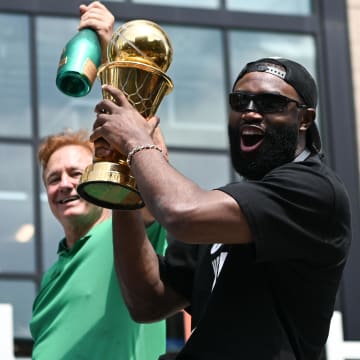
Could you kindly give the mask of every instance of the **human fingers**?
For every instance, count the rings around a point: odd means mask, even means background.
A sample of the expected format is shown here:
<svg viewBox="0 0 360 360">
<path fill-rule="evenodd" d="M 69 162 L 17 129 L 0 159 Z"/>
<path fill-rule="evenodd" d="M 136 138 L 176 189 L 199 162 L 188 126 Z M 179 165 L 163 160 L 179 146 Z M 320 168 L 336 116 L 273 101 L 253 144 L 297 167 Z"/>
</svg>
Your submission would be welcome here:
<svg viewBox="0 0 360 360">
<path fill-rule="evenodd" d="M 84 5 L 80 5 L 80 21 L 78 29 L 90 28 L 96 31 L 100 41 L 102 50 L 102 56 L 104 63 L 107 59 L 106 52 L 107 46 L 110 40 L 113 33 L 113 29 L 115 21 L 115 17 L 113 15 L 102 3 L 96 1 L 89 4 L 88 6 Z"/>
<path fill-rule="evenodd" d="M 87 10 L 87 6 L 85 4 L 81 4 L 79 7 L 80 15 L 81 17 Z"/>
<path fill-rule="evenodd" d="M 109 99 L 103 99 L 95 106 L 94 111 L 95 112 L 98 114 L 102 114 L 104 113 L 111 114 L 115 112 L 116 112 L 117 104 L 116 104 L 112 101 Z"/>
<path fill-rule="evenodd" d="M 112 96 L 115 102 L 118 106 L 129 107 L 129 106 L 132 107 L 127 98 L 124 94 L 120 89 L 113 86 L 111 85 L 106 84 L 102 85 L 102 90 Z"/>
<path fill-rule="evenodd" d="M 124 144 L 124 142 L 121 138 L 121 131 L 122 127 L 118 125 L 116 121 L 113 121 L 113 115 L 107 114 L 98 114 L 96 119 L 93 125 L 93 130 L 90 136 L 90 140 L 96 144 L 103 144 L 100 146 L 98 146 L 99 151 L 97 153 L 98 156 L 105 156 L 109 155 L 108 149 L 118 150 L 116 151 L 122 152 Z M 106 146 L 103 145 L 106 144 Z"/>
<path fill-rule="evenodd" d="M 94 30 L 98 35 L 101 41 L 109 41 L 111 37 L 113 32 L 114 20 L 112 14 L 105 14 L 100 12 L 94 11 L 85 10 L 81 15 L 80 22 L 78 28 L 80 30 L 86 28 L 90 28 Z"/>
<path fill-rule="evenodd" d="M 93 1 L 88 4 L 89 5 L 83 4 L 82 3 L 79 7 L 81 12 L 82 9 L 90 11 L 90 10 L 94 10 L 98 9 L 103 11 L 106 12 L 110 12 L 106 6 L 102 3 L 99 1 Z"/>
<path fill-rule="evenodd" d="M 90 135 L 90 141 L 94 142 L 102 138 L 102 128 L 108 119 L 109 114 L 98 114 L 95 121 L 93 125 L 93 130 L 91 134 Z"/>
<path fill-rule="evenodd" d="M 106 29 L 108 28 L 108 24 L 112 25 L 115 19 L 111 12 L 105 8 L 92 8 L 88 6 L 83 6 L 85 7 L 80 7 L 80 11 L 81 19 L 83 22 L 88 21 L 94 21 L 93 25 L 94 24 L 96 24 L 96 30 L 99 29 L 105 28 Z M 92 23 L 87 23 L 88 25 Z"/>
</svg>

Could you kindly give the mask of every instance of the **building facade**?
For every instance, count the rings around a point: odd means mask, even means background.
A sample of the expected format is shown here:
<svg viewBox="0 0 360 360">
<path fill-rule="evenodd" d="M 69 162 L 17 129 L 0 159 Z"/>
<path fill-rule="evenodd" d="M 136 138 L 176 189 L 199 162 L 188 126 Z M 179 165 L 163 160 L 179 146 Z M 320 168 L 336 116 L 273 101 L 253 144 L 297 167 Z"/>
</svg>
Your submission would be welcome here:
<svg viewBox="0 0 360 360">
<path fill-rule="evenodd" d="M 356 21 L 360 8 L 359 0 L 304 0 L 167 0 L 125 0 L 104 2 L 116 17 L 117 26 L 128 20 L 144 18 L 157 22 L 166 30 L 174 46 L 174 60 L 168 72 L 174 83 L 174 91 L 164 99 L 158 111 L 173 165 L 205 188 L 214 188 L 237 178 L 230 165 L 227 143 L 227 95 L 238 72 L 247 61 L 266 56 L 284 56 L 303 63 L 316 78 L 320 89 L 319 125 L 327 160 L 345 182 L 352 201 L 353 223 L 353 244 L 337 304 L 343 315 L 346 338 L 350 340 L 360 340 L 360 288 L 359 209 L 359 181 L 356 114 L 360 114 L 360 39 Z M 11 303 L 14 307 L 14 336 L 19 349 L 28 349 L 30 335 L 28 325 L 31 315 L 31 306 L 43 273 L 55 259 L 57 244 L 62 235 L 62 230 L 49 211 L 36 157 L 38 144 L 43 136 L 68 128 L 91 128 L 94 119 L 93 108 L 101 97 L 100 84 L 96 82 L 89 96 L 82 98 L 71 98 L 61 94 L 54 83 L 62 46 L 76 33 L 80 3 L 72 0 L 1 0 L 0 5 L 0 85 L 1 124 L 0 139 L 0 164 L 2 171 L 0 182 L 0 212 L 2 219 L 0 242 L 0 303 Z"/>
</svg>

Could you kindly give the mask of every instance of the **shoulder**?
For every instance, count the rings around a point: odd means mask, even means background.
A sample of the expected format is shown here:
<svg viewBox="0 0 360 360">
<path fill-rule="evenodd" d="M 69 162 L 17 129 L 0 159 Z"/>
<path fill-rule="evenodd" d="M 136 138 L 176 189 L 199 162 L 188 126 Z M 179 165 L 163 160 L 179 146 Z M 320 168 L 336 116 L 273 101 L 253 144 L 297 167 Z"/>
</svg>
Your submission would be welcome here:
<svg viewBox="0 0 360 360">
<path fill-rule="evenodd" d="M 236 183 L 232 183 L 219 189 L 228 193 L 236 198 L 243 197 L 255 198 L 265 196 L 279 196 L 288 200 L 293 199 L 297 201 L 302 200 L 308 201 L 315 200 L 325 202 L 329 205 L 339 202 L 344 206 L 348 203 L 348 195 L 345 186 L 341 180 L 326 164 L 322 162 L 318 156 L 311 156 L 309 159 L 301 162 L 294 162 L 283 165 L 274 169 L 270 172 L 262 179 L 258 181 L 241 181 Z"/>
<path fill-rule="evenodd" d="M 349 238 L 351 220 L 350 203 L 345 186 L 336 174 L 316 156 L 302 162 L 285 164 L 271 171 L 262 179 L 258 181 L 243 181 L 228 185 L 221 189 L 234 197 L 249 221 L 251 227 L 260 237 L 259 232 L 270 232 L 269 227 L 274 233 L 279 233 L 282 229 L 287 231 L 294 230 L 301 230 L 308 229 L 308 233 L 321 233 L 324 240 L 339 236 L 343 238 Z"/>
</svg>

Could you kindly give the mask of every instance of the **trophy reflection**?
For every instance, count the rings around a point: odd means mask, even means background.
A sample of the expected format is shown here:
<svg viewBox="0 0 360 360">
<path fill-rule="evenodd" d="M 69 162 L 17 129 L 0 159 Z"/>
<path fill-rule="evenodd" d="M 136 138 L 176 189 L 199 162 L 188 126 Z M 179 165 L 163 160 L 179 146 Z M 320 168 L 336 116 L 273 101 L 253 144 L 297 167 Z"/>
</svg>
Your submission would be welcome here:
<svg viewBox="0 0 360 360">
<path fill-rule="evenodd" d="M 102 84 L 109 84 L 122 90 L 130 103 L 146 118 L 153 116 L 156 112 L 164 96 L 172 90 L 173 84 L 170 78 L 165 74 L 171 63 L 173 50 L 168 36 L 160 26 L 148 20 L 134 20 L 126 23 L 118 28 L 113 35 L 107 49 L 108 62 L 101 65 L 98 71 L 98 76 Z M 111 149 L 109 144 L 103 138 L 94 142 L 95 150 L 94 162 L 86 168 L 80 180 L 77 190 L 80 196 L 92 203 L 109 209 L 134 209 L 141 208 L 144 204 L 137 188 L 136 182 L 127 164 L 125 155 Z M 102 91 L 103 98 L 115 101 L 109 93 Z M 109 150 L 107 156 L 100 156 L 103 147 Z"/>
</svg>

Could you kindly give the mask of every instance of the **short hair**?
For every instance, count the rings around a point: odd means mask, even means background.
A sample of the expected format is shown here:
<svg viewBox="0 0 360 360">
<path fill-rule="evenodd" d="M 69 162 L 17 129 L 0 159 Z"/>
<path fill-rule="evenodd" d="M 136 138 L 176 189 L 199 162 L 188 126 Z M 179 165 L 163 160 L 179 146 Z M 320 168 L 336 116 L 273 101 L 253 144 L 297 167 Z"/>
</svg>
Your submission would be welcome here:
<svg viewBox="0 0 360 360">
<path fill-rule="evenodd" d="M 38 154 L 38 159 L 41 165 L 43 170 L 46 168 L 50 157 L 55 151 L 64 146 L 73 145 L 77 145 L 82 146 L 87 149 L 92 153 L 94 152 L 94 147 L 93 143 L 89 140 L 89 136 L 88 131 L 84 129 L 77 130 L 79 131 L 66 130 L 62 132 L 45 137 L 42 141 L 39 147 Z"/>
</svg>

